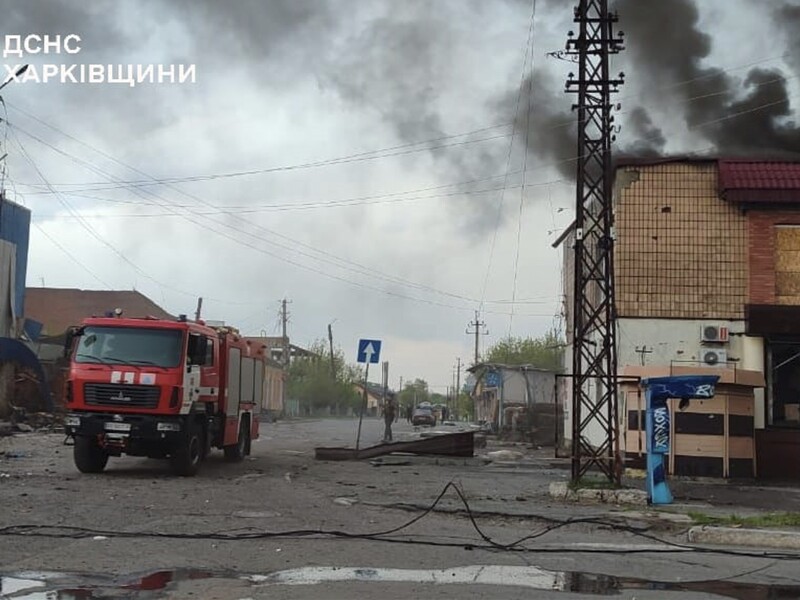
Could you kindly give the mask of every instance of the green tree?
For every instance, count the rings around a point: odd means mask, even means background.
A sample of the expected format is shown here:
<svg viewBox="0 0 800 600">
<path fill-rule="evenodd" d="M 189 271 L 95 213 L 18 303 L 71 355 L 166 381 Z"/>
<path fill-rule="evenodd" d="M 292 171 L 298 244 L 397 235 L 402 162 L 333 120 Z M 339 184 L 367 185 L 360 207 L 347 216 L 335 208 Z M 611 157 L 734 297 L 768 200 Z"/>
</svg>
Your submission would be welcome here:
<svg viewBox="0 0 800 600">
<path fill-rule="evenodd" d="M 485 362 L 513 365 L 528 365 L 557 372 L 563 371 L 563 363 L 565 342 L 552 330 L 537 338 L 508 337 L 500 340 L 489 348 L 486 354 Z"/>
<path fill-rule="evenodd" d="M 346 363 L 341 349 L 334 352 L 333 363 L 334 374 L 332 368 L 330 352 L 323 341 L 316 341 L 309 349 L 314 355 L 295 358 L 289 368 L 287 382 L 287 394 L 291 398 L 299 401 L 302 414 L 308 415 L 321 410 L 332 408 L 337 415 L 343 408 L 357 408 L 359 404 L 359 396 L 353 385 L 359 378 L 360 370 Z"/>
<path fill-rule="evenodd" d="M 430 402 L 430 394 L 426 380 L 417 378 L 412 382 L 407 382 L 398 394 L 399 406 L 405 408 L 414 407 L 423 402 Z"/>
</svg>

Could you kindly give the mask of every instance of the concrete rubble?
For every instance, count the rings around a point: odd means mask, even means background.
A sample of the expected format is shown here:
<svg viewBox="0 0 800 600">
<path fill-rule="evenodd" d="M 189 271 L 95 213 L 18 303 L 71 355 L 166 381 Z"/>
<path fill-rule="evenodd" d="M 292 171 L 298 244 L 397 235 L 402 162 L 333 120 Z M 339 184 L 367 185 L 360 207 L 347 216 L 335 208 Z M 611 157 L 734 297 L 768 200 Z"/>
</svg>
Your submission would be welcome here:
<svg viewBox="0 0 800 600">
<path fill-rule="evenodd" d="M 634 489 L 571 488 L 567 482 L 552 482 L 549 488 L 550 496 L 556 499 L 577 502 L 594 502 L 621 505 L 628 505 L 643 506 L 647 505 L 647 495 L 643 490 Z"/>
<path fill-rule="evenodd" d="M 688 539 L 691 543 L 741 547 L 756 547 L 800 551 L 800 531 L 727 527 L 715 526 L 697 526 L 689 529 L 688 534 Z"/>
</svg>

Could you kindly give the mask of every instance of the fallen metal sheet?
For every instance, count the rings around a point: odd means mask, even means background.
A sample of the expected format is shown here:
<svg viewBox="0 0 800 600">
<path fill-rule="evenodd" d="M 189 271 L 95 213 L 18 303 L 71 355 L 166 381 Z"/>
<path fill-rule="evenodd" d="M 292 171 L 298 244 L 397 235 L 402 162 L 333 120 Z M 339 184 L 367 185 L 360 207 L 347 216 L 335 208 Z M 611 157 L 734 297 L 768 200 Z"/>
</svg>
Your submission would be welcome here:
<svg viewBox="0 0 800 600">
<path fill-rule="evenodd" d="M 339 447 L 315 447 L 315 459 L 328 461 L 368 459 L 396 452 L 465 457 L 473 457 L 474 449 L 474 431 L 460 432 L 443 434 L 410 441 L 385 443 L 374 446 L 359 449 Z"/>
</svg>

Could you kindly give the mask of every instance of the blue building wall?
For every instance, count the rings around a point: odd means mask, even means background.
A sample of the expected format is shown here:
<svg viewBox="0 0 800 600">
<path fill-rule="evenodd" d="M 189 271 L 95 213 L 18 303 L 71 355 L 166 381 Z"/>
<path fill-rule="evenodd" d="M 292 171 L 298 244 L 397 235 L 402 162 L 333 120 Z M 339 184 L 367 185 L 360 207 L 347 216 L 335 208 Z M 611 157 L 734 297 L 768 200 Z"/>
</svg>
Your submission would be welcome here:
<svg viewBox="0 0 800 600">
<path fill-rule="evenodd" d="M 16 312 L 18 317 L 24 316 L 24 305 L 30 231 L 31 213 L 28 209 L 5 199 L 0 196 L 0 238 L 16 245 L 15 286 L 14 295 Z"/>
</svg>

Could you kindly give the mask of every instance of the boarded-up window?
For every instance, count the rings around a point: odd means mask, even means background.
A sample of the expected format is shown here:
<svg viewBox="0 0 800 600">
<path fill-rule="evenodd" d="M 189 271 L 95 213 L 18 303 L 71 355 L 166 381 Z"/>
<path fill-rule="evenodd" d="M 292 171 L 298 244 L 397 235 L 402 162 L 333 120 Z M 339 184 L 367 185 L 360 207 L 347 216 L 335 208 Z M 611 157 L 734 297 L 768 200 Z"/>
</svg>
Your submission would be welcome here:
<svg viewBox="0 0 800 600">
<path fill-rule="evenodd" d="M 775 290 L 777 304 L 789 304 L 793 305 L 800 304 L 800 226 L 776 226 L 775 231 Z"/>
</svg>

